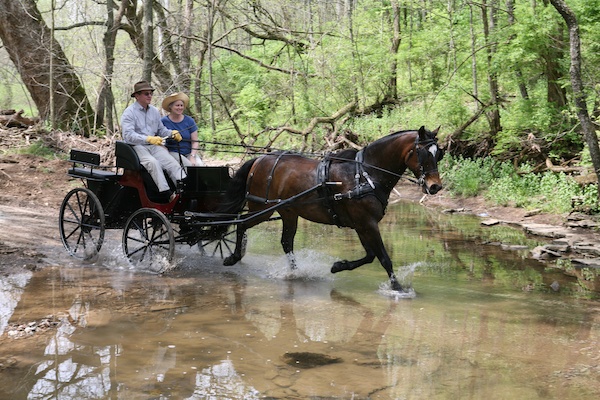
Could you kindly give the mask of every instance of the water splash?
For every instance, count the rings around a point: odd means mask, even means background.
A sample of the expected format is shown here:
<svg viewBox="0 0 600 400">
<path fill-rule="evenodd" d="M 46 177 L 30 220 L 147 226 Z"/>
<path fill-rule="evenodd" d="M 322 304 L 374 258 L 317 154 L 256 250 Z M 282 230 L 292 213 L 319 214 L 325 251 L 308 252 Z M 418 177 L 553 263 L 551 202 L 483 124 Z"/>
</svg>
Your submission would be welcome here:
<svg viewBox="0 0 600 400">
<path fill-rule="evenodd" d="M 378 293 L 386 297 L 392 298 L 396 300 L 403 299 L 412 299 L 416 298 L 416 293 L 412 286 L 412 282 L 415 270 L 419 267 L 426 264 L 423 262 L 417 262 L 404 266 L 399 266 L 396 275 L 398 281 L 404 290 L 400 292 L 392 289 L 389 281 L 383 282 L 378 289 Z"/>
<path fill-rule="evenodd" d="M 268 278 L 284 280 L 333 280 L 330 270 L 331 266 L 335 260 L 335 258 L 314 250 L 306 249 L 301 249 L 295 253 L 295 259 L 297 268 L 292 271 L 289 265 L 288 256 L 284 255 L 272 261 L 266 265 L 267 270 L 266 273 Z"/>
</svg>

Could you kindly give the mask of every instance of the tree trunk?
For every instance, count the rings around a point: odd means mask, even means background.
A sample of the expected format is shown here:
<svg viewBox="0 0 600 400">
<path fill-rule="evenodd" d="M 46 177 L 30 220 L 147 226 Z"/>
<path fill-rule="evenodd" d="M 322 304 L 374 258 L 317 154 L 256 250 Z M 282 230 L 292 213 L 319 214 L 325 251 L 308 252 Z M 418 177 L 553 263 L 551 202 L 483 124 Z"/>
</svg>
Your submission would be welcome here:
<svg viewBox="0 0 600 400">
<path fill-rule="evenodd" d="M 495 30 L 496 8 L 495 0 L 490 1 L 492 3 L 489 7 L 489 21 L 488 18 L 488 9 L 487 0 L 483 0 L 482 5 L 482 19 L 484 30 L 484 36 L 487 47 L 488 82 L 490 93 L 490 102 L 491 110 L 486 114 L 489 122 L 491 135 L 494 139 L 502 129 L 500 121 L 500 117 L 498 99 L 498 93 L 499 91 L 497 75 L 492 69 L 492 60 L 496 51 L 495 46 L 489 43 L 491 31 Z"/>
<path fill-rule="evenodd" d="M 38 109 L 40 118 L 45 119 L 49 118 L 52 107 L 56 118 L 53 125 L 60 128 L 67 129 L 80 130 L 87 134 L 93 126 L 94 113 L 79 78 L 71 66 L 60 45 L 57 41 L 51 41 L 51 32 L 39 11 L 34 0 L 22 0 L 18 1 L 0 1 L 0 38 L 20 75 Z M 51 78 L 49 65 L 53 66 L 53 78 L 54 94 L 50 97 Z M 53 97 L 53 104 L 48 100 Z"/>
<path fill-rule="evenodd" d="M 586 95 L 583 86 L 581 75 L 581 57 L 579 27 L 576 16 L 566 4 L 563 0 L 550 0 L 551 3 L 563 18 L 569 30 L 571 67 L 570 65 L 570 75 L 573 94 L 579 120 L 587 142 L 594 169 L 599 183 L 600 181 L 600 150 L 597 137 L 594 126 L 587 111 Z"/>
<path fill-rule="evenodd" d="M 397 72 L 398 66 L 397 57 L 401 41 L 400 8 L 399 4 L 397 0 L 393 0 L 391 3 L 392 9 L 392 16 L 391 20 L 393 33 L 391 49 L 390 50 L 390 54 L 392 61 L 390 67 L 390 76 L 389 78 L 387 98 L 396 100 L 398 99 L 397 82 Z"/>
<path fill-rule="evenodd" d="M 129 3 L 125 1 L 122 1 L 116 17 L 114 17 L 114 0 L 107 0 L 107 28 L 103 40 L 105 55 L 104 75 L 102 77 L 100 84 L 98 99 L 96 110 L 96 126 L 99 127 L 105 122 L 106 127 L 108 132 L 112 132 L 115 126 L 113 112 L 114 98 L 112 90 L 112 81 L 114 69 L 114 61 L 115 63 L 114 51 L 119 24 Z"/>
<path fill-rule="evenodd" d="M 144 0 L 144 17 L 143 40 L 143 70 L 142 79 L 148 82 L 151 82 L 153 62 L 154 57 L 153 44 L 153 4 L 154 0 Z"/>
<path fill-rule="evenodd" d="M 520 93 L 522 98 L 529 101 L 529 95 L 527 87 L 520 66 L 515 66 L 515 74 Z M 508 22 L 512 27 L 515 23 L 514 10 L 514 0 L 506 0 L 506 8 L 508 15 Z"/>
</svg>

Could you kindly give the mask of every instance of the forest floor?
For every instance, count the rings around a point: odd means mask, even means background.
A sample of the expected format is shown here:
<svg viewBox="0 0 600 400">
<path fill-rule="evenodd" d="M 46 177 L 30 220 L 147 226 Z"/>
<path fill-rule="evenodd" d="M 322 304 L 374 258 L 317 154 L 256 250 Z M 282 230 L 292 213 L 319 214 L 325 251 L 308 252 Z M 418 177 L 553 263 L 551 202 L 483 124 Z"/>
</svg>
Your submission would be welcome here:
<svg viewBox="0 0 600 400">
<path fill-rule="evenodd" d="M 28 154 L 19 154 L 16 150 L 35 139 L 35 133 L 27 135 L 23 131 L 9 130 L 0 130 L 0 263 L 2 269 L 14 267 L 19 268 L 25 267 L 35 269 L 44 265 L 44 256 L 40 251 L 41 245 L 51 243 L 61 244 L 57 225 L 59 207 L 64 197 L 72 188 L 81 186 L 81 182 L 68 177 L 66 172 L 70 165 L 67 161 Z M 569 219 L 564 215 L 533 213 L 521 208 L 496 206 L 489 203 L 482 197 L 457 198 L 444 191 L 432 196 L 426 196 L 413 184 L 402 180 L 392 193 L 391 202 L 402 200 L 419 202 L 424 206 L 452 212 L 470 213 L 505 223 L 517 225 L 528 224 L 541 224 L 564 227 Z M 103 153 L 110 152 L 113 147 L 97 141 L 89 141 L 75 136 L 62 133 L 45 139 L 46 145 L 59 148 L 66 152 L 72 147 Z M 225 162 L 217 160 L 206 160 L 208 164 L 216 165 Z M 587 230 L 582 231 L 595 236 L 595 231 Z M 228 164 L 235 166 L 235 160 Z"/>
</svg>

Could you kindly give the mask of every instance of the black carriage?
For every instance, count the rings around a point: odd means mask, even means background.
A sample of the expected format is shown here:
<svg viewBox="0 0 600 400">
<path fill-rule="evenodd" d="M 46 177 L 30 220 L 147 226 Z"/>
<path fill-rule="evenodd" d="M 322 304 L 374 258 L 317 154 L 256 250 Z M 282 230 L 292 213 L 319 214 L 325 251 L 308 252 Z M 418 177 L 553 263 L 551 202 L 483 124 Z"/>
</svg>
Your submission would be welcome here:
<svg viewBox="0 0 600 400">
<path fill-rule="evenodd" d="M 122 229 L 122 245 L 125 256 L 131 261 L 143 261 L 158 255 L 170 261 L 173 257 L 176 244 L 197 245 L 201 254 L 227 256 L 231 254 L 235 245 L 236 216 L 216 213 L 230 179 L 229 167 L 216 166 L 188 167 L 188 177 L 180 183 L 172 183 L 177 195 L 173 201 L 161 197 L 149 174 L 140 164 L 137 154 L 129 144 L 118 140 L 115 145 L 116 163 L 115 167 L 101 167 L 100 154 L 72 149 L 69 160 L 73 165 L 68 171 L 69 176 L 82 179 L 84 186 L 73 189 L 65 197 L 60 207 L 59 227 L 62 243 L 71 256 L 86 260 L 94 258 L 103 245 L 106 229 Z"/>
</svg>

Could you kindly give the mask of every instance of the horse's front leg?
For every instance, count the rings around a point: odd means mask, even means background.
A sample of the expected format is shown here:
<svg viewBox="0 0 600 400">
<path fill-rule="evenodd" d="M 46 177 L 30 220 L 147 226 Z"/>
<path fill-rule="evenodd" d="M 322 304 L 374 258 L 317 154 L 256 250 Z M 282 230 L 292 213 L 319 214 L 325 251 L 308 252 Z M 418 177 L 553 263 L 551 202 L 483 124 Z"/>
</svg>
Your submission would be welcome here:
<svg viewBox="0 0 600 400">
<path fill-rule="evenodd" d="M 365 264 L 371 263 L 375 259 L 375 255 L 373 251 L 369 249 L 365 248 L 367 252 L 366 256 L 360 259 L 352 261 L 344 260 L 335 262 L 332 267 L 331 270 L 332 273 L 336 273 L 342 271 L 355 269 Z"/>
<path fill-rule="evenodd" d="M 404 290 L 398 281 L 393 269 L 393 265 L 388 253 L 382 240 L 378 225 L 375 225 L 375 228 L 368 232 L 357 232 L 364 247 L 371 249 L 379 260 L 381 264 L 386 271 L 387 272 L 392 290 L 400 292 Z"/>
<path fill-rule="evenodd" d="M 387 252 L 383 243 L 377 222 L 356 230 L 360 240 L 367 253 L 365 257 L 361 259 L 353 261 L 339 261 L 334 264 L 331 270 L 332 274 L 338 272 L 345 270 L 351 270 L 363 265 L 372 262 L 376 256 L 387 273 L 389 278 L 392 289 L 398 291 L 402 291 L 402 287 L 398 281 L 393 269 L 392 261 Z"/>
</svg>

